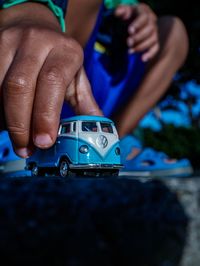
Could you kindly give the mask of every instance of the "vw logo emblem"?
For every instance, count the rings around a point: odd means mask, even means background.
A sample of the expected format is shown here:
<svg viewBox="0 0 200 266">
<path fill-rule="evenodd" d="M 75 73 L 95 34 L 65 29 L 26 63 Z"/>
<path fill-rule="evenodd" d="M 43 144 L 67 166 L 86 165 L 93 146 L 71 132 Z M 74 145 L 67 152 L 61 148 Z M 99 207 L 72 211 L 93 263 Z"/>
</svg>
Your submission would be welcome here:
<svg viewBox="0 0 200 266">
<path fill-rule="evenodd" d="M 107 139 L 104 135 L 100 135 L 97 139 L 96 141 L 97 145 L 101 148 L 106 148 L 108 144 L 108 140 Z"/>
</svg>

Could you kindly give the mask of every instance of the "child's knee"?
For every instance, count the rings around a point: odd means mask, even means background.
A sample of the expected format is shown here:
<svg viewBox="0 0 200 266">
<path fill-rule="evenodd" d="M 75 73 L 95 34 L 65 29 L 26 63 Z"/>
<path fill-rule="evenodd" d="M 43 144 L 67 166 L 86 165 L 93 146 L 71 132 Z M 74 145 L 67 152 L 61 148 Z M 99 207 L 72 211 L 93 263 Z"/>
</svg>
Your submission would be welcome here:
<svg viewBox="0 0 200 266">
<path fill-rule="evenodd" d="M 188 37 L 186 29 L 183 23 L 180 18 L 171 16 L 160 17 L 158 24 L 159 23 L 160 40 L 161 46 L 161 52 L 165 55 L 169 56 L 173 59 L 177 59 L 175 60 L 180 64 L 182 64 L 186 58 L 188 51 L 189 44 L 188 43 Z"/>
</svg>

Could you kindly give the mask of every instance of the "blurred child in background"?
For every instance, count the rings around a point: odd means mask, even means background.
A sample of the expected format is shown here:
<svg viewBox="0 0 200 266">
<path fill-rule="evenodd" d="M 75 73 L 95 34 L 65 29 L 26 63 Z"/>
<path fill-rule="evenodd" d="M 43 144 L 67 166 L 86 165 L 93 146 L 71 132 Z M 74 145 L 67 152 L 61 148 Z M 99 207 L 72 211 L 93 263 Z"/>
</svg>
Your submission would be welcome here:
<svg viewBox="0 0 200 266">
<path fill-rule="evenodd" d="M 33 152 L 34 146 L 42 148 L 48 148 L 55 142 L 63 100 L 67 100 L 68 106 L 63 107 L 62 116 L 66 117 L 73 114 L 104 115 L 112 118 L 115 122 L 121 139 L 122 159 L 126 170 L 133 174 L 139 171 L 145 175 L 158 173 L 162 175 L 187 174 L 191 172 L 191 167 L 188 160 L 171 160 L 165 154 L 149 149 L 143 148 L 140 142 L 133 137 L 129 135 L 136 127 L 141 118 L 149 111 L 166 91 L 175 73 L 184 62 L 188 49 L 188 40 L 185 28 L 180 19 L 170 16 L 158 18 L 148 5 L 132 0 L 117 1 L 107 0 L 84 0 L 54 1 L 55 6 L 61 8 L 64 12 L 67 5 L 66 20 L 67 34 L 62 34 L 58 24 L 49 7 L 49 1 L 36 1 L 17 4 L 11 0 L 11 6 L 1 11 L 0 18 L 1 31 L 0 36 L 0 56 L 3 67 L 0 71 L 2 112 L 1 113 L 2 128 L 8 129 L 12 140 L 15 151 L 20 157 L 27 157 Z M 82 65 L 83 60 L 81 46 L 84 50 L 84 69 Z M 4 6 L 7 1 L 1 1 Z M 8 44 L 8 40 L 13 41 Z"/>
</svg>

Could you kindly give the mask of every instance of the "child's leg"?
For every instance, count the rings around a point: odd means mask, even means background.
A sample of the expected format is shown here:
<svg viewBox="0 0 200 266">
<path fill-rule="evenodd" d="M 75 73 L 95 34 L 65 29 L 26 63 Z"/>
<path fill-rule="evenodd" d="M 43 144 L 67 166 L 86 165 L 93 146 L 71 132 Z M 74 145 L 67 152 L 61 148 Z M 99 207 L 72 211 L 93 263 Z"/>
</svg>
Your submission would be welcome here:
<svg viewBox="0 0 200 266">
<path fill-rule="evenodd" d="M 188 49 L 188 39 L 186 31 L 184 26 L 181 21 L 177 18 L 173 17 L 164 17 L 159 19 L 160 51 L 156 58 L 149 63 L 146 73 L 137 91 L 134 96 L 130 98 L 129 102 L 123 106 L 123 109 L 117 111 L 114 115 L 114 119 L 116 123 L 120 137 L 122 137 L 132 131 L 137 125 L 140 120 L 146 113 L 149 109 L 155 105 L 155 104 L 166 91 L 175 73 L 183 63 L 186 57 Z"/>
</svg>

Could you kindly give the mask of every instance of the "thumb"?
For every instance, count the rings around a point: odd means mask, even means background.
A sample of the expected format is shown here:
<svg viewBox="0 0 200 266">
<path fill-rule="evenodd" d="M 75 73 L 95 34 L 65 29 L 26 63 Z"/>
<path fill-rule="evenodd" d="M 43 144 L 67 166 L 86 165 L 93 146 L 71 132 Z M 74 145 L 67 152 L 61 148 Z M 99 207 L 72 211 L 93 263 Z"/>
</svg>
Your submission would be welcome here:
<svg viewBox="0 0 200 266">
<path fill-rule="evenodd" d="M 93 95 L 92 92 L 91 87 L 85 72 L 84 68 L 82 67 L 77 74 L 75 79 L 70 85 L 67 90 L 65 99 L 72 107 L 76 114 L 85 115 L 92 115 L 103 116 L 103 114 L 95 100 Z"/>
</svg>

